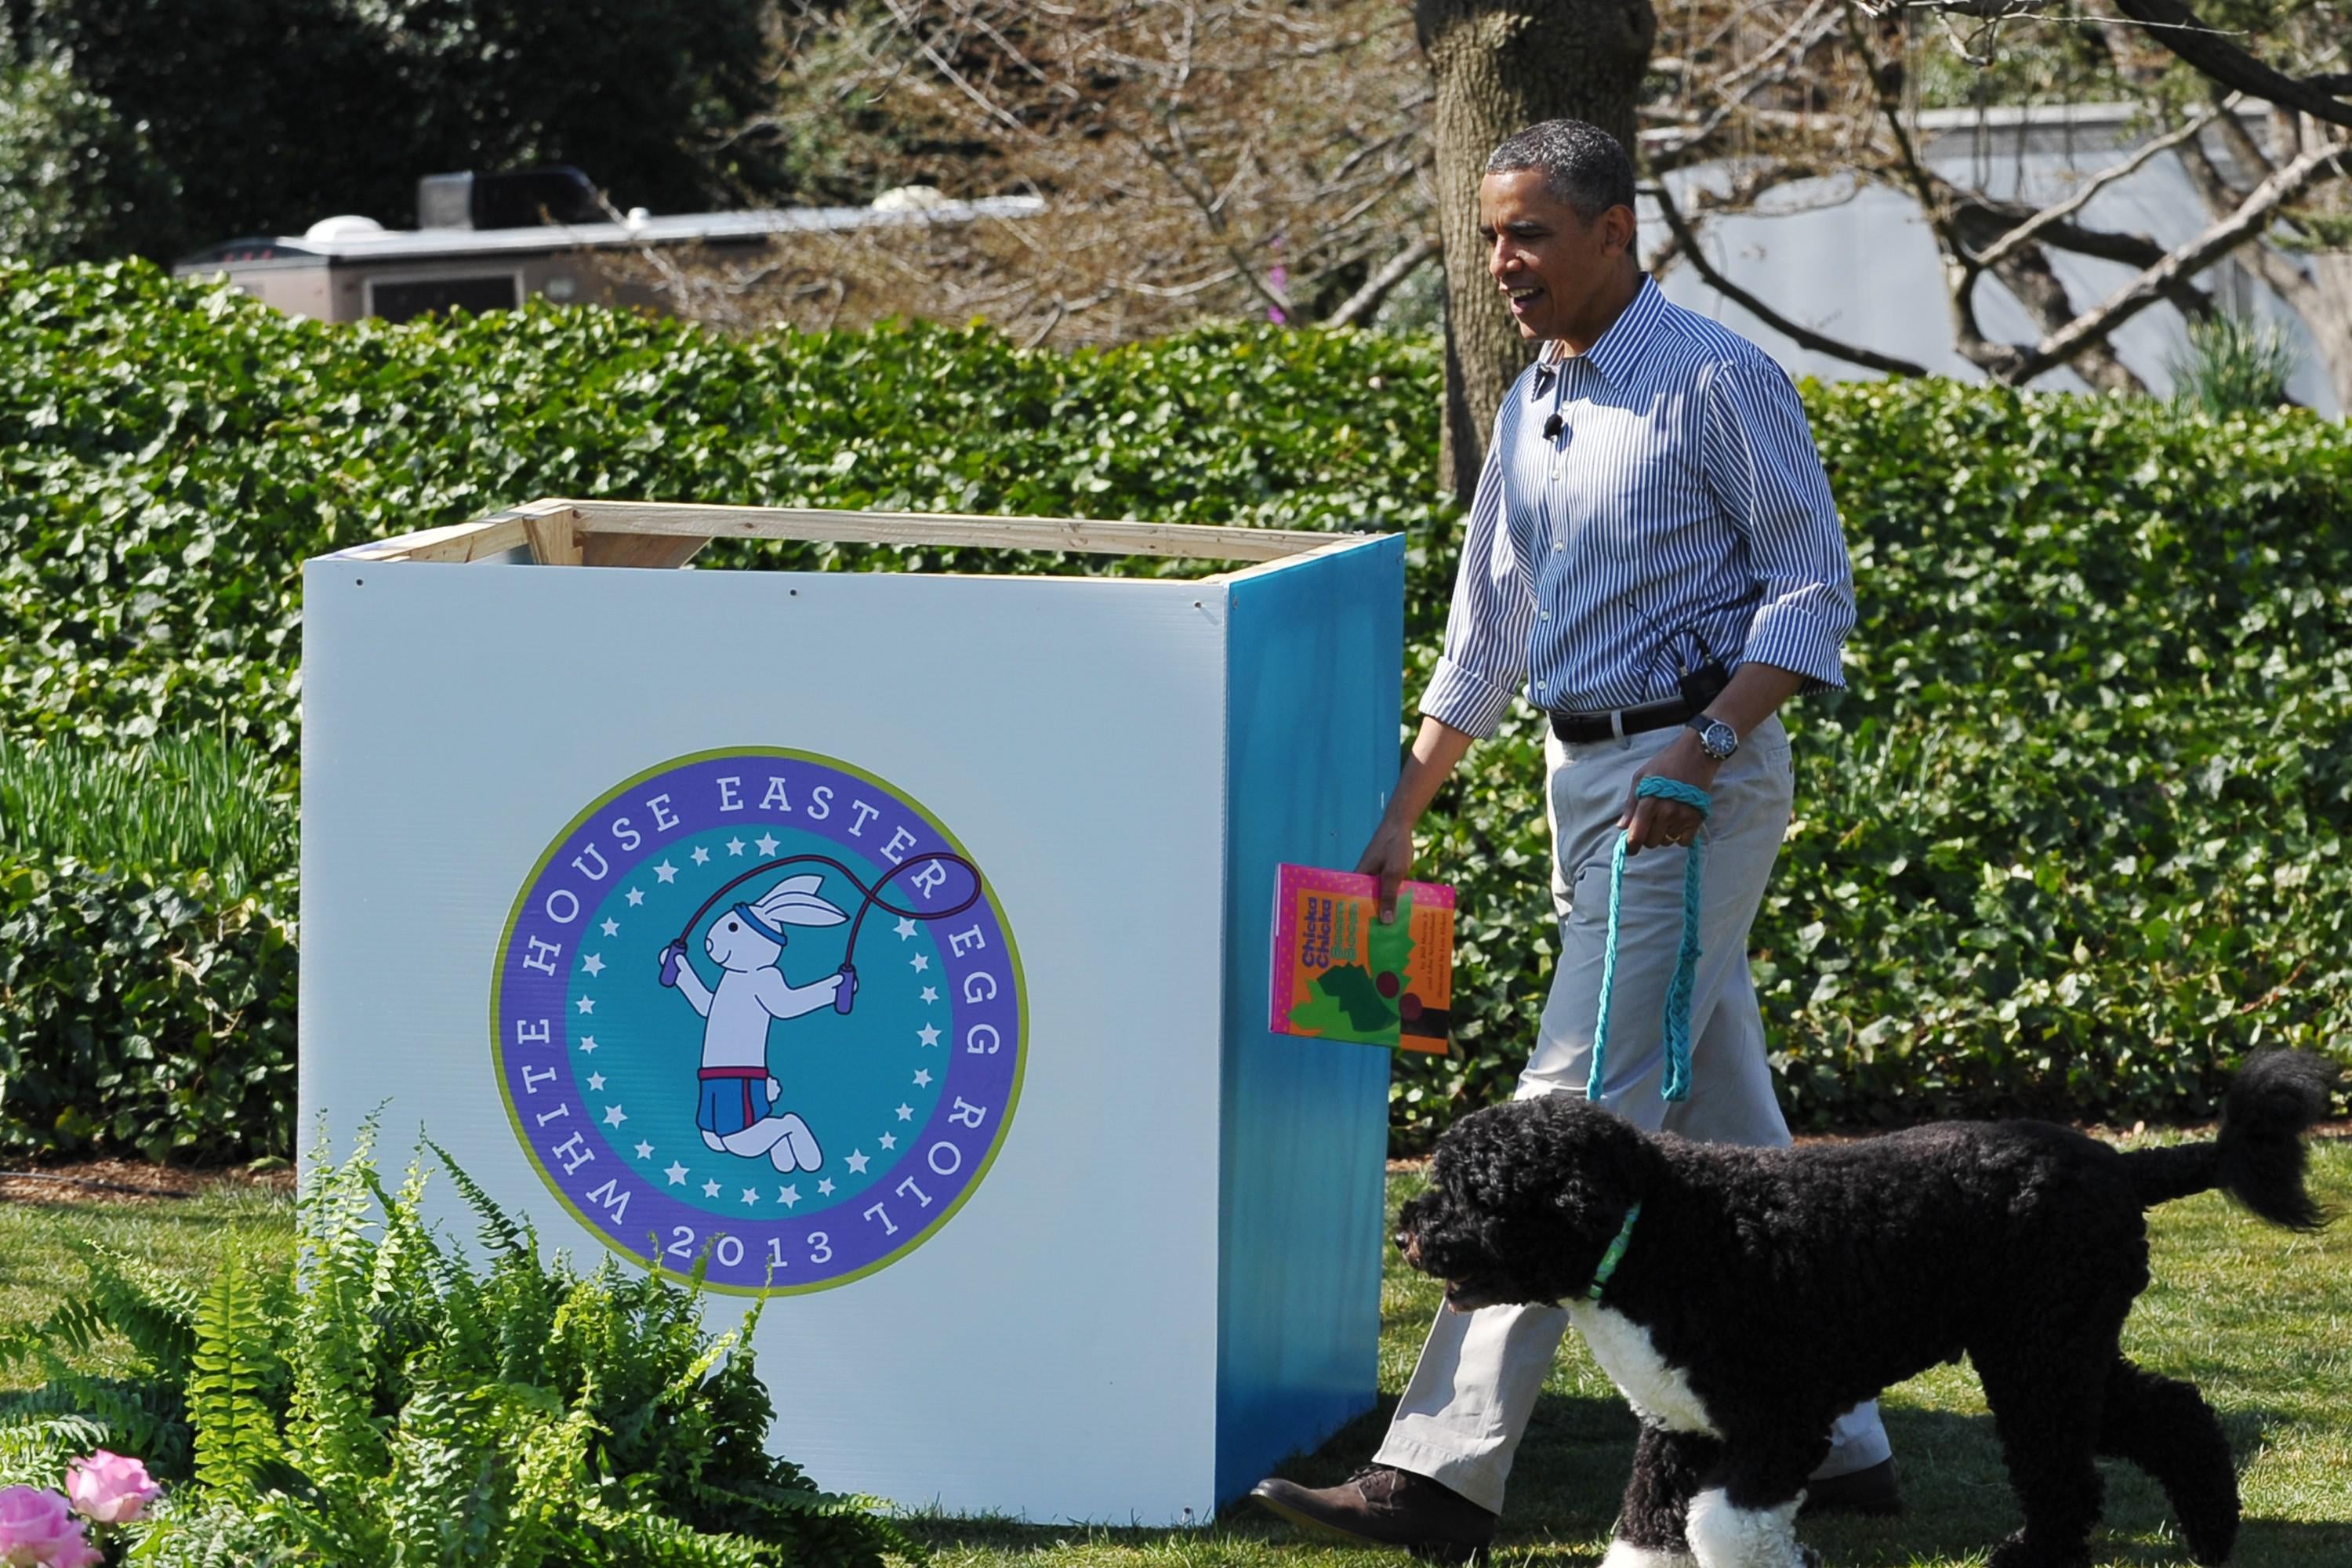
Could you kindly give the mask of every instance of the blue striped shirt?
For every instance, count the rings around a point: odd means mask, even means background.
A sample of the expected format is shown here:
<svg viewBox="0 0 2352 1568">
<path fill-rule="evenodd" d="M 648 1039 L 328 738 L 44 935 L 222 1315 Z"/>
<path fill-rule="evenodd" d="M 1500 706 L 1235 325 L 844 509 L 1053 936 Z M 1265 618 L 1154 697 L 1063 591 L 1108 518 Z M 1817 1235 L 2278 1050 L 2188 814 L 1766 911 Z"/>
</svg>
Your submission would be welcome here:
<svg viewBox="0 0 2352 1568">
<path fill-rule="evenodd" d="M 1475 737 L 1491 734 L 1519 691 L 1539 709 L 1594 713 L 1675 697 L 1679 675 L 1715 657 L 1729 669 L 1752 659 L 1806 676 L 1809 687 L 1843 686 L 1840 648 L 1855 618 L 1851 569 L 1832 498 L 1798 395 L 1784 372 L 1759 348 L 1718 324 L 1673 303 L 1646 279 L 1633 300 L 1584 355 L 1569 355 L 1556 340 L 1514 384 L 1503 403 L 1467 524 L 1447 632 L 1421 711 Z M 1543 433 L 1556 413 L 1559 435 Z"/>
</svg>

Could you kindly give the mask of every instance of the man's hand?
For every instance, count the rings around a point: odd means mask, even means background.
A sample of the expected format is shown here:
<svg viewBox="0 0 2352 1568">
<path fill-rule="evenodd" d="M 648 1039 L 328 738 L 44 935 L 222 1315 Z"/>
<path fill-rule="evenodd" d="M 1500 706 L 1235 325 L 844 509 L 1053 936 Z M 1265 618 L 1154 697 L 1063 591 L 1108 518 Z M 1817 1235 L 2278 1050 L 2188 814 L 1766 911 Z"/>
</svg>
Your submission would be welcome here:
<svg viewBox="0 0 2352 1568">
<path fill-rule="evenodd" d="M 1654 774 L 1667 777 L 1711 793 L 1719 763 L 1706 753 L 1696 732 L 1686 728 L 1669 742 L 1633 780 L 1618 825 L 1624 830 L 1628 858 L 1648 846 L 1688 845 L 1706 820 L 1693 806 L 1660 796 L 1642 797 L 1636 793 L 1642 779 Z"/>
<path fill-rule="evenodd" d="M 1411 872 L 1413 858 L 1412 832 L 1422 814 L 1473 742 L 1473 737 L 1425 715 L 1380 824 L 1355 868 L 1357 873 L 1379 878 L 1378 917 L 1384 922 L 1392 921 L 1399 886 Z"/>
<path fill-rule="evenodd" d="M 1412 866 L 1413 851 L 1412 826 L 1384 820 L 1365 849 L 1355 868 L 1357 873 L 1379 878 L 1378 915 L 1383 922 L 1392 921 L 1400 884 L 1409 877 Z"/>
</svg>

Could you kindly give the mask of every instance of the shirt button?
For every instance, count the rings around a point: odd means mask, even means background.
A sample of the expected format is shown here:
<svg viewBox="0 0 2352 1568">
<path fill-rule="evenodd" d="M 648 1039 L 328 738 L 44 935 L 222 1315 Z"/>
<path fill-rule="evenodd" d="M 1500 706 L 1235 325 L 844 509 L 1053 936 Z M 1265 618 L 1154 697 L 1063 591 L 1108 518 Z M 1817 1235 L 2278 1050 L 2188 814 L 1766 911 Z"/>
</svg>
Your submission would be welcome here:
<svg viewBox="0 0 2352 1568">
<path fill-rule="evenodd" d="M 1545 620 L 1549 620 L 1549 610 L 1539 610 L 1539 618 Z"/>
<path fill-rule="evenodd" d="M 1564 543 L 1555 542 L 1554 553 L 1559 553 L 1564 552 Z"/>
</svg>

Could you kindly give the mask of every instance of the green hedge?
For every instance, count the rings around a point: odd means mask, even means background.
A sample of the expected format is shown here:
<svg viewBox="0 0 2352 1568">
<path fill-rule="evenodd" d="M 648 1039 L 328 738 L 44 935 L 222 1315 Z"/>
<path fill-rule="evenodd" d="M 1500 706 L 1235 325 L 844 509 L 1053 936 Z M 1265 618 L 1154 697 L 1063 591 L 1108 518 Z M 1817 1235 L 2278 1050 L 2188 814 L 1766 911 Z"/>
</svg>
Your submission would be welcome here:
<svg viewBox="0 0 2352 1568">
<path fill-rule="evenodd" d="M 289 1153 L 296 1107 L 295 1028 L 296 947 L 289 918 L 260 896 L 224 901 L 202 873 L 174 883 L 111 874 L 68 858 L 43 866 L 0 856 L 0 1151 L 11 1155 L 134 1151 L 153 1159 L 199 1163 Z"/>
<path fill-rule="evenodd" d="M 2352 738 L 2352 434 L 2296 412 L 2214 422 L 2160 405 L 1913 383 L 1806 388 L 1854 549 L 1863 605 L 1847 695 L 1795 705 L 1801 815 L 1755 935 L 1769 1022 L 1792 1111 L 1813 1123 L 2024 1109 L 2128 1119 L 2204 1113 L 2229 1062 L 2258 1042 L 2332 1043 L 2347 1028 L 2345 743 Z M 1408 532 L 1408 699 L 1433 655 L 1453 570 L 1458 516 L 1434 495 L 1436 345 L 1250 326 L 1076 356 L 1020 351 L 989 331 L 910 325 L 866 334 L 724 337 L 677 323 L 545 308 L 452 323 L 326 328 L 134 266 L 0 276 L 0 734 L 120 740 L 188 729 L 243 737 L 293 762 L 299 562 L 320 552 L 548 494 L 1108 516 L 1297 528 L 1379 526 Z M 1524 713 L 1473 760 L 1429 819 L 1422 868 L 1462 886 L 1465 1060 L 1405 1063 L 1395 1089 L 1396 1131 L 1406 1147 L 1507 1088 L 1528 1045 L 1550 959 L 1535 729 Z M 949 570 L 983 563 L 966 552 L 733 544 L 706 552 L 707 563 Z M 1020 569 L 1097 570 L 1101 563 L 1030 559 Z"/>
</svg>

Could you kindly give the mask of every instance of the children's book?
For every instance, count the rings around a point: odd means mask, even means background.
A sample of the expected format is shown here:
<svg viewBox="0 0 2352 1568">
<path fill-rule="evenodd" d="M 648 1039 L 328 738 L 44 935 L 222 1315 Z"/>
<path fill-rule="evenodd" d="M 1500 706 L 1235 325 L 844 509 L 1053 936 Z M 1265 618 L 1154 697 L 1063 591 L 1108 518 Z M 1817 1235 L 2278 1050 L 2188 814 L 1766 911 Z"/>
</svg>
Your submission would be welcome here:
<svg viewBox="0 0 2352 1568">
<path fill-rule="evenodd" d="M 1443 884 L 1407 881 L 1400 886 L 1393 923 L 1378 920 L 1377 878 L 1283 863 L 1276 871 L 1270 1028 L 1281 1033 L 1444 1054 L 1449 1043 L 1454 895 Z"/>
</svg>

